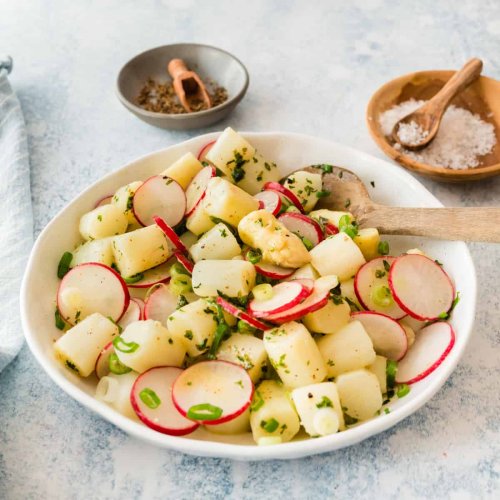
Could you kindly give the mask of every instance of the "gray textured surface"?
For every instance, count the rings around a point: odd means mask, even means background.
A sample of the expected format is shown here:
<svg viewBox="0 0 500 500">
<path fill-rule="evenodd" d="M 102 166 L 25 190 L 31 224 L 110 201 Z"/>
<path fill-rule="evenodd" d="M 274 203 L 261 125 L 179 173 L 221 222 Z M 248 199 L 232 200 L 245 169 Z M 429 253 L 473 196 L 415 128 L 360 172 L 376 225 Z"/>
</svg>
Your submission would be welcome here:
<svg viewBox="0 0 500 500">
<path fill-rule="evenodd" d="M 147 48 L 171 42 L 196 41 L 217 45 L 236 54 L 247 66 L 252 77 L 249 92 L 230 120 L 209 130 L 229 124 L 240 130 L 281 130 L 302 132 L 336 140 L 382 157 L 368 135 L 364 122 L 364 109 L 371 93 L 387 79 L 417 69 L 458 67 L 471 55 L 484 58 L 486 74 L 500 79 L 498 52 L 500 40 L 500 5 L 493 1 L 442 1 L 398 2 L 391 1 L 309 2 L 223 1 L 219 2 L 110 0 L 105 2 L 0 0 L 0 48 L 14 55 L 15 67 L 12 79 L 24 108 L 30 139 L 35 227 L 37 233 L 66 202 L 93 180 L 137 156 L 192 136 L 150 128 L 123 109 L 113 94 L 116 71 L 131 56 Z M 427 406 L 393 429 L 355 447 L 334 453 L 291 462 L 237 463 L 226 460 L 191 458 L 152 447 L 134 440 L 87 412 L 51 383 L 26 348 L 0 376 L 0 499 L 48 498 L 236 498 L 498 498 L 500 494 L 500 397 L 498 387 L 500 368 L 499 246 L 471 245 L 480 283 L 476 329 L 468 350 L 449 382 Z M 500 178 L 472 185 L 450 186 L 424 182 L 447 205 L 500 205 Z"/>
</svg>

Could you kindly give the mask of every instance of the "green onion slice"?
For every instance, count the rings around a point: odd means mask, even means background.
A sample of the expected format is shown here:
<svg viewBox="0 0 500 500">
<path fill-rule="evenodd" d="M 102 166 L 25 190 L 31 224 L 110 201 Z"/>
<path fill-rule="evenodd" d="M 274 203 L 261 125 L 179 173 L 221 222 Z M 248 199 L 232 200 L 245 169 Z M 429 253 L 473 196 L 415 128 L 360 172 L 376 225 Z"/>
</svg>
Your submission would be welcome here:
<svg viewBox="0 0 500 500">
<path fill-rule="evenodd" d="M 61 316 L 60 312 L 59 311 L 57 307 L 55 310 L 55 326 L 60 330 L 64 330 L 65 326 L 65 323 Z"/>
<path fill-rule="evenodd" d="M 117 350 L 124 353 L 132 353 L 136 351 L 139 347 L 139 346 L 140 345 L 135 342 L 126 342 L 121 336 L 117 337 L 113 340 L 113 345 L 115 348 Z"/>
<path fill-rule="evenodd" d="M 210 421 L 215 420 L 221 417 L 223 413 L 223 409 L 219 407 L 212 405 L 208 403 L 201 403 L 203 404 L 194 405 L 190 407 L 187 413 L 187 418 L 194 420 Z"/>
<path fill-rule="evenodd" d="M 261 408 L 264 404 L 264 400 L 261 394 L 258 390 L 256 390 L 254 396 L 253 400 L 250 407 L 250 412 L 254 412 Z"/>
<path fill-rule="evenodd" d="M 123 278 L 126 284 L 132 284 L 136 283 L 140 281 L 144 278 L 144 274 L 142 273 L 137 273 L 137 274 L 127 277 L 125 277 Z"/>
<path fill-rule="evenodd" d="M 262 258 L 262 253 L 261 251 L 257 249 L 257 250 L 250 249 L 247 253 L 247 257 L 249 261 L 253 264 L 257 264 Z"/>
<path fill-rule="evenodd" d="M 397 362 L 393 360 L 388 360 L 386 366 L 387 387 L 390 388 L 394 388 L 395 384 L 395 380 L 397 371 Z"/>
<path fill-rule="evenodd" d="M 402 384 L 398 386 L 396 390 L 396 394 L 398 398 L 402 398 L 406 396 L 410 391 L 410 387 L 406 384 Z"/>
<path fill-rule="evenodd" d="M 268 420 L 262 420 L 260 423 L 260 427 L 264 429 L 266 432 L 271 433 L 277 430 L 279 426 L 279 422 L 274 418 L 272 418 Z"/>
<path fill-rule="evenodd" d="M 71 252 L 65 252 L 62 256 L 59 262 L 57 270 L 57 274 L 58 278 L 62 279 L 67 273 L 69 270 L 71 262 L 73 258 L 73 256 Z"/>
<path fill-rule="evenodd" d="M 161 401 L 155 391 L 149 388 L 145 388 L 138 394 L 142 402 L 151 409 L 156 409 L 161 405 Z"/>
<path fill-rule="evenodd" d="M 109 358 L 109 368 L 110 372 L 119 375 L 125 374 L 130 372 L 131 368 L 128 367 L 122 363 L 121 362 L 118 357 L 116 353 L 112 353 Z"/>
<path fill-rule="evenodd" d="M 378 245 L 378 253 L 382 255 L 388 255 L 390 250 L 389 245 L 390 244 L 386 241 L 380 241 Z"/>
</svg>

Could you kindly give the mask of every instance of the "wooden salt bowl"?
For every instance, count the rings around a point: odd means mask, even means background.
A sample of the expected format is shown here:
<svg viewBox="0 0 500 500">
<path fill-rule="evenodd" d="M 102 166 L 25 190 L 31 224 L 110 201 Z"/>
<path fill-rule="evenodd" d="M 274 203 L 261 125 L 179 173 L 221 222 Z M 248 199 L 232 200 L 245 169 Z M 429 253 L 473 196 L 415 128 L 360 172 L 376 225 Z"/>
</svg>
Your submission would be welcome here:
<svg viewBox="0 0 500 500">
<path fill-rule="evenodd" d="M 473 168 L 461 170 L 455 170 L 447 168 L 436 167 L 416 161 L 394 147 L 394 142 L 391 138 L 384 135 L 379 124 L 379 116 L 388 109 L 412 98 L 418 100 L 427 100 L 437 93 L 454 73 L 454 71 L 435 70 L 411 73 L 395 79 L 385 84 L 377 90 L 370 100 L 367 108 L 366 117 L 369 131 L 375 141 L 385 154 L 392 158 L 404 167 L 419 174 L 439 181 L 456 182 L 464 182 L 482 179 L 500 174 L 500 82 L 491 78 L 481 76 L 453 100 L 452 104 L 479 115 L 481 119 L 494 125 L 497 142 L 492 152 L 479 158 L 480 166 Z"/>
</svg>

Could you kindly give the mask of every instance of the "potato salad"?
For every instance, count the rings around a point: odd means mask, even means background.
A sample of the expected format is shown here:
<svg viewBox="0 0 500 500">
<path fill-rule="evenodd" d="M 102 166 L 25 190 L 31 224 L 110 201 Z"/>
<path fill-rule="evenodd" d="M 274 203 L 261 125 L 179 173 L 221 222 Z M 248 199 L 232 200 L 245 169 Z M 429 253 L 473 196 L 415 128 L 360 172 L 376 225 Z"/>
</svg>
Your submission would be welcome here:
<svg viewBox="0 0 500 500">
<path fill-rule="evenodd" d="M 393 399 L 407 396 L 411 386 L 433 373 L 454 346 L 455 334 L 447 321 L 458 299 L 453 283 L 439 262 L 415 248 L 401 255 L 391 255 L 388 242 L 381 239 L 377 228 L 360 228 L 351 212 L 329 210 L 323 179 L 333 171 L 330 164 L 313 165 L 281 178 L 279 167 L 230 127 L 196 154 L 186 153 L 154 176 L 116 187 L 116 192 L 100 200 L 79 219 L 80 245 L 63 253 L 57 271 L 60 281 L 56 297 L 55 324 L 62 333 L 54 344 L 55 356 L 73 376 L 89 377 L 96 382 L 96 397 L 122 414 L 164 434 L 180 436 L 195 432 L 200 427 L 217 434 L 251 433 L 257 445 L 275 445 L 289 441 L 298 435 L 315 438 L 340 432 L 374 418 L 384 418 Z"/>
</svg>

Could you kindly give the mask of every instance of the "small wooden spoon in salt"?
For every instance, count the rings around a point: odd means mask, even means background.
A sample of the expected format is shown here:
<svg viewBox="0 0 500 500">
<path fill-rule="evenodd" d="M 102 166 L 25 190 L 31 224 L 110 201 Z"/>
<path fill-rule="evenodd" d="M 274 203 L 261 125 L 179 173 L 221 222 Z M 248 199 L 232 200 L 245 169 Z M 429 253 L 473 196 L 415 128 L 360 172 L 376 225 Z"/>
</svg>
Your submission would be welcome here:
<svg viewBox="0 0 500 500">
<path fill-rule="evenodd" d="M 381 234 L 393 234 L 419 236 L 449 240 L 478 241 L 500 243 L 500 209 L 496 207 L 419 208 L 386 206 L 378 204 L 371 200 L 365 185 L 357 175 L 346 169 L 334 166 L 331 173 L 323 173 L 323 188 L 331 193 L 318 201 L 319 207 L 339 211 L 348 211 L 352 213 L 361 227 L 376 227 Z M 322 172 L 317 166 L 310 166 L 300 169 L 316 173 Z"/>
<path fill-rule="evenodd" d="M 409 150 L 418 150 L 428 145 L 435 137 L 438 131 L 443 115 L 453 98 L 463 90 L 479 76 L 481 72 L 483 64 L 480 59 L 475 58 L 470 60 L 457 72 L 448 81 L 439 92 L 418 109 L 398 121 L 393 128 L 392 133 L 393 140 Z"/>
</svg>

